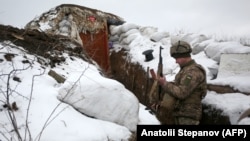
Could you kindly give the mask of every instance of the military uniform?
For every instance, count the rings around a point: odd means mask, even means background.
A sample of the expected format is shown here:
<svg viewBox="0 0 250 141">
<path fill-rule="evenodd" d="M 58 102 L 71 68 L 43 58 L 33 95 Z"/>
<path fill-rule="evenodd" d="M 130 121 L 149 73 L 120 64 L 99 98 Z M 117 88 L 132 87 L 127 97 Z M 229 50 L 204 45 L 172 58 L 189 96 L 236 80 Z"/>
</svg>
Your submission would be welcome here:
<svg viewBox="0 0 250 141">
<path fill-rule="evenodd" d="M 191 59 L 191 61 L 190 61 L 185 64 L 181 66 L 180 70 L 176 76 L 174 82 L 166 82 L 164 86 L 162 86 L 166 93 L 173 97 L 175 99 L 175 103 L 173 109 L 173 115 L 175 120 L 175 124 L 180 124 L 184 125 L 189 124 L 198 125 L 200 120 L 201 120 L 202 114 L 202 102 L 201 104 L 202 98 L 206 97 L 207 90 L 206 73 L 203 67 L 195 62 L 195 61 Z M 189 56 L 192 50 L 188 43 L 181 41 L 183 42 L 179 42 L 172 46 L 171 51 L 171 55 L 175 58 L 179 57 L 183 57 Z M 162 102 L 164 103 L 164 98 Z"/>
</svg>

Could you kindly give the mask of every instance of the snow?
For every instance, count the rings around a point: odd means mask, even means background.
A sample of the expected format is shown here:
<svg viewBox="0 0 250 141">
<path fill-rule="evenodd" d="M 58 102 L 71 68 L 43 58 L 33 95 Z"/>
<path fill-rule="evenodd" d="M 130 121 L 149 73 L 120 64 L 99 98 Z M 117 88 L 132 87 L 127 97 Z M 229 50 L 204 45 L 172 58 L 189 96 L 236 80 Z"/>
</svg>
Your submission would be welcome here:
<svg viewBox="0 0 250 141">
<path fill-rule="evenodd" d="M 22 137 L 28 140 L 30 131 L 31 139 L 45 141 L 52 140 L 69 141 L 85 140 L 92 141 L 102 141 L 115 140 L 113 141 L 128 140 L 135 128 L 135 124 L 160 124 L 154 115 L 150 114 L 140 102 L 120 83 L 102 76 L 96 66 L 75 57 L 71 58 L 65 54 L 66 62 L 53 68 L 56 72 L 63 75 L 67 78 L 65 84 L 59 84 L 51 77 L 47 74 L 51 68 L 43 66 L 37 62 L 37 57 L 24 51 L 23 47 L 18 47 L 7 41 L 0 43 L 0 57 L 3 61 L 0 62 L 0 89 L 3 94 L 0 97 L 2 106 L 6 100 L 7 93 L 9 94 L 10 102 L 16 102 L 19 109 L 14 114 Z M 117 51 L 124 49 L 129 53 L 128 60 L 134 63 L 139 63 L 145 70 L 149 67 L 157 70 L 159 55 L 159 48 L 163 47 L 162 53 L 163 59 L 163 73 L 166 77 L 168 81 L 172 81 L 180 68 L 170 56 L 169 49 L 172 43 L 180 39 L 188 41 L 197 52 L 191 56 L 206 69 L 209 84 L 229 85 L 235 88 L 249 92 L 250 84 L 250 75 L 244 74 L 237 76 L 218 78 L 214 79 L 214 74 L 219 68 L 221 54 L 230 53 L 250 53 L 250 48 L 234 41 L 223 42 L 219 42 L 203 35 L 193 33 L 173 35 L 167 32 L 158 31 L 157 27 L 145 26 L 141 26 L 131 23 L 127 23 L 123 25 L 111 28 L 113 47 L 111 51 Z M 240 93 L 219 94 L 213 91 L 208 91 L 208 94 L 202 102 L 215 108 L 222 110 L 225 115 L 229 116 L 231 124 L 250 124 L 250 118 L 245 118 L 238 123 L 238 119 L 243 112 L 250 108 L 250 96 Z M 8 114 L 8 109 L 1 107 L 0 112 L 0 140 L 16 138 L 15 132 L 10 132 L 12 128 Z M 142 52 L 152 48 L 154 57 L 153 61 L 145 62 L 145 57 Z M 12 61 L 7 61 L 3 58 L 6 53 L 10 53 L 14 54 Z M 20 83 L 13 80 L 13 76 L 21 79 Z M 22 60 L 28 60 L 31 64 L 24 64 Z M 97 118 L 91 117 L 80 113 L 80 111 Z M 65 34 L 71 31 L 64 29 Z M 68 25 L 66 20 L 63 25 Z M 74 95 L 68 98 L 68 94 Z M 10 89 L 6 89 L 8 84 Z M 49 27 L 44 24 L 43 27 Z M 27 132 L 26 124 L 29 130 Z M 244 84 L 239 82 L 245 82 Z"/>
<path fill-rule="evenodd" d="M 250 53 L 250 48 L 246 46 L 241 45 L 240 43 L 234 42 L 221 42 L 223 43 L 217 42 L 213 42 L 209 44 L 205 50 L 205 51 L 207 54 L 207 56 L 213 59 L 218 62 L 219 62 L 221 54 L 225 53 L 229 54 L 230 53 Z"/>
<path fill-rule="evenodd" d="M 101 76 L 97 69 L 91 68 L 86 68 L 83 72 L 73 73 L 70 76 L 64 83 L 59 90 L 58 99 L 62 101 L 71 105 L 81 112 L 93 117 L 103 120 L 110 121 L 125 126 L 132 131 L 136 132 L 136 126 L 138 122 L 139 101 L 132 92 L 128 91 L 122 84 L 114 80 L 106 78 Z"/>
<path fill-rule="evenodd" d="M 212 107 L 216 108 L 223 109 L 223 113 L 224 115 L 228 115 L 230 118 L 230 120 L 231 124 L 235 125 L 238 124 L 239 115 L 245 111 L 245 109 L 248 109 L 250 105 L 249 106 L 250 97 L 243 94 L 238 93 L 228 94 L 216 94 L 215 92 L 211 91 L 210 91 L 204 100 L 203 103 L 211 104 Z M 249 125 L 249 123 L 245 123 L 245 124 Z"/>
<path fill-rule="evenodd" d="M 152 0 L 135 0 L 137 1 L 129 0 L 118 1 L 116 0 L 86 0 L 82 1 L 76 0 L 52 0 L 54 1 L 47 0 L 41 1 L 27 0 L 23 1 L 9 0 L 7 1 L 2 1 L 0 8 L 0 23 L 3 24 L 11 25 L 22 28 L 32 19 L 47 10 L 64 3 L 69 3 L 81 5 L 95 9 L 99 9 L 109 13 L 113 13 L 122 17 L 129 23 L 136 23 L 145 26 L 153 26 L 165 31 L 173 32 L 185 31 L 195 33 L 205 33 L 213 35 L 219 38 L 223 38 L 226 36 L 230 38 L 239 37 L 249 37 L 250 30 L 249 7 L 250 2 L 247 0 L 222 0 L 218 1 L 204 0 L 200 1 L 194 0 L 160 0 L 156 1 Z M 13 4 L 17 5 L 19 6 L 13 6 Z"/>
<path fill-rule="evenodd" d="M 4 60 L 1 64 L 1 90 L 4 94 L 0 96 L 2 105 L 5 103 L 7 93 L 6 90 L 8 76 L 6 74 L 10 74 L 10 102 L 16 102 L 19 109 L 14 113 L 21 133 L 24 135 L 26 118 L 33 140 L 77 140 L 81 139 L 88 140 L 124 140 L 129 138 L 132 132 L 128 129 L 135 130 L 136 123 L 153 124 L 159 124 L 158 120 L 147 111 L 143 105 L 139 104 L 136 98 L 117 81 L 102 77 L 96 66 L 94 66 L 75 57 L 73 62 L 66 54 L 67 62 L 53 69 L 69 78 L 67 80 L 64 84 L 59 84 L 51 77 L 47 75 L 50 68 L 43 68 L 37 61 L 37 57 L 22 52 L 22 48 L 8 42 L 1 42 L 0 49 L 1 54 L 0 58 Z M 72 100 L 74 105 L 76 100 L 77 102 L 80 96 L 87 96 L 83 103 L 75 106 L 92 106 L 90 107 L 82 107 L 82 109 L 92 109 L 91 111 L 87 111 L 87 114 L 91 114 L 98 117 L 100 119 L 92 118 L 82 114 L 72 107 L 60 101 L 65 89 L 72 83 L 76 83 L 74 89 L 75 97 L 67 100 Z M 1 107 L 1 119 L 0 117 L 1 128 L 0 132 L 9 138 L 15 136 L 14 132 L 9 132 L 12 128 L 8 118 L 8 109 Z M 11 53 L 16 54 L 12 62 L 6 61 L 4 58 L 4 53 Z M 11 80 L 15 76 L 21 78 L 21 83 Z M 22 63 L 23 60 L 28 60 L 31 62 L 31 66 Z M 143 115 L 144 120 L 138 118 Z M 83 79 L 78 75 L 83 74 Z M 3 140 L 4 136 L 1 136 L 1 140 Z M 123 122 L 125 126 L 121 126 Z M 64 99 L 64 101 L 71 102 Z M 90 102 L 96 102 L 94 104 Z M 26 114 L 28 111 L 28 117 Z M 96 112 L 93 114 L 90 112 Z M 77 81 L 80 77 L 81 79 Z"/>
<path fill-rule="evenodd" d="M 142 36 L 136 38 L 128 44 L 123 44 L 131 56 L 130 55 L 131 60 L 142 65 L 145 70 L 149 67 L 157 70 L 157 66 L 159 58 L 159 48 L 161 45 L 164 49 L 162 50 L 163 62 L 164 64 L 163 73 L 169 81 L 172 81 L 179 69 L 175 62 L 175 60 L 170 57 L 169 52 L 169 48 L 172 43 L 180 39 L 184 40 L 188 42 L 198 50 L 201 50 L 195 54 L 192 54 L 192 58 L 203 66 L 207 72 L 208 83 L 210 84 L 223 85 L 221 86 L 228 85 L 234 88 L 243 92 L 249 92 L 250 85 L 249 78 L 249 69 L 244 71 L 237 75 L 217 78 L 218 79 L 214 79 L 214 71 L 218 72 L 221 54 L 242 53 L 242 54 L 249 53 L 250 48 L 234 41 L 220 42 L 210 38 L 206 38 L 202 35 L 192 33 L 168 36 L 161 36 L 161 39 L 158 39 L 158 42 L 153 42 L 149 40 L 153 37 L 149 35 L 157 33 L 154 27 L 142 27 L 137 31 L 141 34 L 136 33 L 132 33 Z M 221 94 L 217 94 L 213 91 L 209 91 L 207 97 L 203 101 L 204 104 L 213 105 L 216 107 L 214 108 L 223 109 L 224 114 L 230 117 L 231 124 L 238 124 L 238 119 L 242 112 L 250 108 L 250 99 L 249 95 L 239 93 Z M 153 53 L 154 59 L 149 62 L 145 62 L 145 56 L 142 54 L 143 50 L 154 49 Z M 241 61 L 242 64 L 248 64 L 249 59 L 242 60 Z M 120 26 L 120 28 L 125 28 L 122 26 L 130 26 L 129 24 L 125 24 Z M 117 42 L 121 44 L 120 39 L 117 39 Z M 118 44 L 114 44 L 114 46 L 121 46 Z M 116 30 L 119 30 L 118 27 L 115 27 Z M 244 122 L 245 125 L 250 123 Z"/>
</svg>

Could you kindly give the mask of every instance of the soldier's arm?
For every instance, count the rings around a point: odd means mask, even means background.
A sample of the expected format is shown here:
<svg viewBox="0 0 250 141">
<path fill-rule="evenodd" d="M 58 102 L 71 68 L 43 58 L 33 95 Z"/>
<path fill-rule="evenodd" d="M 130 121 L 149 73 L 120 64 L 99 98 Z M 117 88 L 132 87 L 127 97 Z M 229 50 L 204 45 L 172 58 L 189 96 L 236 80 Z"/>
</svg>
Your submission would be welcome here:
<svg viewBox="0 0 250 141">
<path fill-rule="evenodd" d="M 171 82 L 166 82 L 163 87 L 164 90 L 168 93 L 174 97 L 178 98 L 179 99 L 184 99 L 190 95 L 193 91 L 200 83 L 203 79 L 203 77 L 204 77 L 202 72 L 198 70 L 195 69 L 193 70 L 194 69 L 190 70 L 183 75 L 182 74 L 180 84 L 176 84 Z"/>
</svg>

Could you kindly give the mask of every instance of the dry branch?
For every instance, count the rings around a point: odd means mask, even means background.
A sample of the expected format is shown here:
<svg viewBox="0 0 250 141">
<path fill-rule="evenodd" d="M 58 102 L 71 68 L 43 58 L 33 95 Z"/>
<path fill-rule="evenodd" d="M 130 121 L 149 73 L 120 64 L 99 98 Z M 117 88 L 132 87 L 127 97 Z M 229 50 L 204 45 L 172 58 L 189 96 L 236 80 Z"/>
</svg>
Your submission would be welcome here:
<svg viewBox="0 0 250 141">
<path fill-rule="evenodd" d="M 54 71 L 52 70 L 51 70 L 47 73 L 52 77 L 59 83 L 64 83 L 66 79 L 65 78 Z"/>
</svg>

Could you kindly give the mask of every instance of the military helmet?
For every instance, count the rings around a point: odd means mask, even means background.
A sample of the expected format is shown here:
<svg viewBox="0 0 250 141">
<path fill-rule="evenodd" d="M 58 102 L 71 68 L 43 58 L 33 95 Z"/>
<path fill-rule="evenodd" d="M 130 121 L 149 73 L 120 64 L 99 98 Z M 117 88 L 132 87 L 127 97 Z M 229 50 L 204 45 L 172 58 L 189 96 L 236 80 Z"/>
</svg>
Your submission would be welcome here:
<svg viewBox="0 0 250 141">
<path fill-rule="evenodd" d="M 173 58 L 188 57 L 192 56 L 189 54 L 192 52 L 192 48 L 191 48 L 190 44 L 184 41 L 179 41 L 175 43 L 171 46 L 170 51 L 170 53 Z"/>
</svg>

